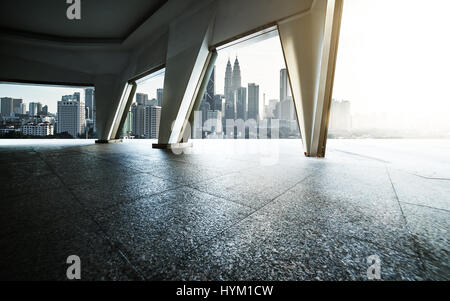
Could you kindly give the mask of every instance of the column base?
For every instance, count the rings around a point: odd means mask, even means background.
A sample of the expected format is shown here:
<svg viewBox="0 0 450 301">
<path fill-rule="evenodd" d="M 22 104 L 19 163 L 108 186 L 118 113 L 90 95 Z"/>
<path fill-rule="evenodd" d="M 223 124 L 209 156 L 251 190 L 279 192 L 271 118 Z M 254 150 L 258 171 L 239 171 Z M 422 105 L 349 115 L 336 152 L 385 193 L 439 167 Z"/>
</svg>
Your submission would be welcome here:
<svg viewBox="0 0 450 301">
<path fill-rule="evenodd" d="M 95 143 L 98 144 L 106 144 L 119 143 L 123 142 L 123 139 L 113 139 L 109 140 L 96 140 Z"/>
<path fill-rule="evenodd" d="M 191 142 L 186 142 L 188 143 L 183 143 L 165 144 L 154 144 L 153 143 L 152 148 L 157 149 L 163 149 L 167 150 L 178 149 L 190 148 L 194 146 L 193 145 Z"/>
</svg>

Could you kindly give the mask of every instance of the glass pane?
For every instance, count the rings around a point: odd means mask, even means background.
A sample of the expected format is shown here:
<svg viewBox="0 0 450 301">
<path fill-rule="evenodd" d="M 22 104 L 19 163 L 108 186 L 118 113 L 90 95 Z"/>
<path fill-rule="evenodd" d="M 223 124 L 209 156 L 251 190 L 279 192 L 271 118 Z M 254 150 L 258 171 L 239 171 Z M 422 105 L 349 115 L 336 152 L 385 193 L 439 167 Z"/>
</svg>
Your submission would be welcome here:
<svg viewBox="0 0 450 301">
<path fill-rule="evenodd" d="M 18 139 L 23 138 L 59 138 L 63 139 L 86 138 L 96 138 L 96 116 L 95 91 L 93 87 L 84 88 L 42 85 L 14 84 L 0 83 L 1 113 L 0 138 Z"/>
<path fill-rule="evenodd" d="M 158 139 L 162 105 L 163 105 L 163 93 L 165 69 L 162 69 L 143 78 L 137 81 L 136 80 L 137 88 L 134 101 L 129 109 L 127 118 L 121 132 L 121 137 L 131 139 Z"/>
<path fill-rule="evenodd" d="M 241 43 L 234 43 L 229 47 L 225 46 L 218 50 L 218 55 L 214 70 L 209 81 L 198 111 L 190 118 L 194 121 L 192 137 L 198 139 L 264 139 L 268 138 L 299 139 L 300 135 L 287 73 L 281 46 L 277 30 L 261 35 L 256 38 L 248 39 Z"/>
</svg>

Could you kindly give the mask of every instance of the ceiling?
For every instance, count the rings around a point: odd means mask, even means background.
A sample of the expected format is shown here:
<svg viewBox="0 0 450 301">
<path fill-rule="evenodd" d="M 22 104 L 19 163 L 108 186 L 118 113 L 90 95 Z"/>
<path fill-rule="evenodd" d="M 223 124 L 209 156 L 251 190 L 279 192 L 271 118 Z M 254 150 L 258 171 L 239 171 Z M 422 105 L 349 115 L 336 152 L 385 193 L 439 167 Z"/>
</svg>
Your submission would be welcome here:
<svg viewBox="0 0 450 301">
<path fill-rule="evenodd" d="M 0 5 L 0 33 L 26 36 L 41 39 L 68 41 L 106 41 L 120 42 L 124 40 L 164 5 L 168 0 L 81 0 L 81 20 L 69 20 L 65 13 L 71 4 L 66 4 L 66 0 L 1 0 Z"/>
</svg>

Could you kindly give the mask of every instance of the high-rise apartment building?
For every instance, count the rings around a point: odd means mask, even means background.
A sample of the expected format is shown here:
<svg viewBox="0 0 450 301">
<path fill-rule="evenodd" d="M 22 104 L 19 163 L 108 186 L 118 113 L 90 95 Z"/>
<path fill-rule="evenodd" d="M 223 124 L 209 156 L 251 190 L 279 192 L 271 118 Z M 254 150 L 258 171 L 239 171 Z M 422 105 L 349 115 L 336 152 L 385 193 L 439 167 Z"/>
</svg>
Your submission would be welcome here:
<svg viewBox="0 0 450 301">
<path fill-rule="evenodd" d="M 1 115 L 4 116 L 10 116 L 14 111 L 13 100 L 12 98 L 4 97 L 6 98 L 1 98 Z"/>
<path fill-rule="evenodd" d="M 67 132 L 75 138 L 80 134 L 84 133 L 86 124 L 85 119 L 85 106 L 84 101 L 81 100 L 78 92 L 73 95 L 63 96 L 61 101 L 58 102 L 57 113 L 57 133 Z"/>
<path fill-rule="evenodd" d="M 225 97 L 223 95 L 217 94 L 218 95 L 214 95 L 214 105 L 213 109 L 217 111 L 217 110 L 222 112 L 222 115 L 224 115 L 225 111 Z"/>
<path fill-rule="evenodd" d="M 235 91 L 239 88 L 241 87 L 241 74 L 240 65 L 237 57 L 236 57 L 233 68 L 232 79 L 232 87 L 233 91 Z"/>
<path fill-rule="evenodd" d="M 136 93 L 136 101 L 138 105 L 148 105 L 148 94 L 140 93 Z"/>
<path fill-rule="evenodd" d="M 289 79 L 287 71 L 287 69 L 281 69 L 280 72 L 280 102 L 285 100 L 289 97 L 291 96 L 291 92 L 289 83 Z"/>
<path fill-rule="evenodd" d="M 21 114 L 21 105 L 23 102 L 23 100 L 21 99 L 13 99 L 13 110 L 14 114 Z"/>
<path fill-rule="evenodd" d="M 133 135 L 137 138 L 150 139 L 157 139 L 159 135 L 159 126 L 161 115 L 161 107 L 157 106 L 143 105 L 133 104 L 131 109 L 132 117 L 132 131 Z"/>
<path fill-rule="evenodd" d="M 20 113 L 18 113 L 24 115 L 27 114 L 27 108 L 26 103 L 21 103 L 20 106 Z"/>
<path fill-rule="evenodd" d="M 248 119 L 259 120 L 260 118 L 260 109 L 259 104 L 260 106 L 259 97 L 259 85 L 257 85 L 253 83 L 249 83 L 248 86 L 248 112 L 247 117 Z"/>
<path fill-rule="evenodd" d="M 280 98 L 279 115 L 278 117 L 282 120 L 286 120 L 290 121 L 295 120 L 295 112 L 293 100 L 289 82 L 289 78 L 288 76 L 287 69 L 280 69 Z"/>
<path fill-rule="evenodd" d="M 211 75 L 208 81 L 206 89 L 204 96 L 204 101 L 205 101 L 210 104 L 211 109 L 214 108 L 214 104 L 215 88 L 215 69 L 214 67 Z"/>
<path fill-rule="evenodd" d="M 94 88 L 86 88 L 85 91 L 85 106 L 87 110 L 86 111 L 87 115 L 86 116 L 87 119 L 94 119 L 94 115 L 95 97 L 95 92 Z"/>
<path fill-rule="evenodd" d="M 236 119 L 245 120 L 243 121 L 247 120 L 247 108 L 248 110 L 247 103 L 247 88 L 243 87 L 240 87 L 235 90 L 236 110 Z"/>
<path fill-rule="evenodd" d="M 161 116 L 161 107 L 157 106 L 147 106 L 145 110 L 145 118 L 146 124 L 145 128 L 146 132 L 146 138 L 151 139 L 158 139 L 159 135 L 159 128 Z"/>
<path fill-rule="evenodd" d="M 43 105 L 41 112 L 38 114 L 46 116 L 48 115 L 48 107 L 46 104 L 44 107 Z"/>
<path fill-rule="evenodd" d="M 162 88 L 158 88 L 156 92 L 157 96 L 157 105 L 161 107 L 162 107 L 163 95 L 163 90 Z"/>
<path fill-rule="evenodd" d="M 42 104 L 38 102 L 30 102 L 29 105 L 29 115 L 31 116 L 35 116 L 39 115 L 39 114 L 42 110 Z"/>
</svg>

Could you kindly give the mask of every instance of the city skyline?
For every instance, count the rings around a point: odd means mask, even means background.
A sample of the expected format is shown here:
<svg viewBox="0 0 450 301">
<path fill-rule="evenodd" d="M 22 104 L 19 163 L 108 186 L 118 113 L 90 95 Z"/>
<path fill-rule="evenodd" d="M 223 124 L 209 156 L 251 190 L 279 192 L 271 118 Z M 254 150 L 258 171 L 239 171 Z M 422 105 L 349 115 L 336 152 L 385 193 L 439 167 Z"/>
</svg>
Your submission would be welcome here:
<svg viewBox="0 0 450 301">
<path fill-rule="evenodd" d="M 27 84 L 28 85 L 20 84 L 10 84 L 0 83 L 0 97 L 9 97 L 17 99 L 22 99 L 23 103 L 27 103 L 27 111 L 29 102 L 40 102 L 43 106 L 47 105 L 50 113 L 56 114 L 57 110 L 57 102 L 60 101 L 62 96 L 66 95 L 70 95 L 76 93 L 80 93 L 82 99 L 86 98 L 85 97 L 84 89 L 87 87 L 76 87 L 54 86 L 37 85 Z"/>
<path fill-rule="evenodd" d="M 393 2 L 385 0 L 362 2 L 358 0 L 349 0 L 344 3 L 343 17 L 333 93 L 333 98 L 352 100 L 352 115 L 388 114 L 395 117 L 396 114 L 409 116 L 410 124 L 423 124 L 430 117 L 445 124 L 446 116 L 450 114 L 450 99 L 444 88 L 448 85 L 447 71 L 450 67 L 450 59 L 446 54 L 450 52 L 450 41 L 441 37 L 440 33 L 433 28 L 449 28 L 450 20 L 444 15 L 450 8 L 450 2 L 446 0 L 436 0 L 433 6 L 423 7 L 418 0 L 398 0 Z M 219 51 L 216 63 L 216 74 L 224 74 L 227 60 L 233 60 L 238 54 L 242 66 L 246 71 L 241 73 L 243 86 L 253 82 L 260 84 L 260 100 L 265 93 L 266 104 L 272 99 L 278 99 L 277 78 L 264 74 L 276 74 L 275 70 L 285 68 L 279 36 L 274 36 L 268 39 L 243 47 L 226 48 Z M 55 113 L 58 99 L 63 95 L 84 91 L 80 87 L 51 87 L 28 85 L 15 85 L 0 83 L 0 97 L 22 98 L 25 103 L 38 102 L 48 106 L 50 112 Z M 399 19 L 393 12 L 406 5 L 411 9 Z M 216 82 L 216 94 L 224 94 L 223 81 Z M 428 21 L 418 23 L 414 20 L 424 15 L 429 15 Z M 396 8 L 385 12 L 386 3 Z M 385 19 L 380 23 L 377 16 L 382 13 Z M 149 98 L 156 98 L 155 92 L 149 92 Z M 406 25 L 411 28 L 406 34 L 403 29 Z M 400 127 L 409 126 L 402 122 L 396 125 Z M 146 87 L 138 85 L 138 92 Z M 419 115 L 428 115 L 425 121 Z M 428 106 L 424 108 L 423 101 L 427 102 Z M 163 78 L 158 80 L 163 84 Z"/>
</svg>

